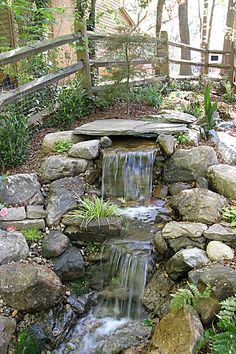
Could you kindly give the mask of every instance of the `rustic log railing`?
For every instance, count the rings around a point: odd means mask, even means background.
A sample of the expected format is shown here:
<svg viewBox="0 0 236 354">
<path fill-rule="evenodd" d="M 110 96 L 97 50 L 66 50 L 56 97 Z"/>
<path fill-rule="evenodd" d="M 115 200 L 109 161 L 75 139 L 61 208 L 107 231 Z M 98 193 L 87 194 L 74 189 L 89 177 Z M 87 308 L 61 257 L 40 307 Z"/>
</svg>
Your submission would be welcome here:
<svg viewBox="0 0 236 354">
<path fill-rule="evenodd" d="M 163 80 L 163 77 L 169 77 L 169 63 L 203 67 L 208 71 L 209 68 L 214 68 L 225 69 L 229 71 L 228 78 L 232 85 L 235 85 L 236 75 L 236 66 L 235 62 L 236 54 L 236 45 L 232 43 L 231 51 L 227 51 L 210 49 L 203 49 L 177 42 L 169 41 L 165 31 L 160 39 L 154 37 L 134 35 L 130 38 L 132 42 L 143 40 L 146 43 L 155 44 L 157 49 L 156 60 L 160 62 L 160 80 Z M 83 45 L 82 51 L 84 50 L 86 55 L 81 55 L 81 47 L 80 53 L 77 57 L 77 63 L 73 64 L 49 74 L 43 76 L 9 91 L 0 94 L 0 106 L 17 100 L 25 95 L 39 90 L 77 72 L 81 73 L 81 76 L 87 75 L 91 76 L 91 69 L 116 65 L 125 65 L 125 61 L 120 59 L 111 59 L 107 60 L 95 59 L 89 59 L 87 45 Z M 17 63 L 21 60 L 66 44 L 74 43 L 78 42 L 87 43 L 86 36 L 89 40 L 96 41 L 101 41 L 114 40 L 119 34 L 87 32 L 82 30 L 74 33 L 45 40 L 23 47 L 6 52 L 0 54 L 0 65 L 2 66 L 13 63 Z M 205 60 L 203 61 L 176 59 L 169 56 L 169 47 L 187 48 L 195 52 L 199 52 L 204 54 Z M 209 54 L 219 54 L 229 56 L 229 64 L 225 65 L 218 63 L 209 63 Z M 138 65 L 147 64 L 151 64 L 151 60 L 141 58 L 133 60 L 133 64 Z M 91 91 L 98 91 L 98 87 L 91 87 L 91 80 L 84 81 L 87 83 L 87 89 Z"/>
</svg>

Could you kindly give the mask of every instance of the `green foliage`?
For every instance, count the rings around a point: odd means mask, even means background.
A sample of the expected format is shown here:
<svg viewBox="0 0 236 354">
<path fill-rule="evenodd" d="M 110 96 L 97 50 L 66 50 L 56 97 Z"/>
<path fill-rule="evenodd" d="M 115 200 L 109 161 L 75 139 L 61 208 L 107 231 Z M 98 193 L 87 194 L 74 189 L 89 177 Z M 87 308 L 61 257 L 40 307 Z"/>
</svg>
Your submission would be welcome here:
<svg viewBox="0 0 236 354">
<path fill-rule="evenodd" d="M 66 215 L 65 219 L 73 221 L 78 219 L 81 220 L 81 228 L 87 228 L 88 224 L 93 220 L 97 220 L 100 226 L 100 219 L 102 218 L 106 218 L 109 223 L 109 218 L 112 217 L 119 215 L 117 206 L 113 204 L 108 201 L 105 202 L 103 199 L 89 197 L 85 197 L 84 199 L 79 198 L 78 201 L 78 207 L 77 209 L 72 211 L 67 215 Z"/>
<path fill-rule="evenodd" d="M 152 327 L 153 323 L 151 319 L 145 319 L 144 321 L 144 325 L 148 327 Z"/>
<path fill-rule="evenodd" d="M 145 86 L 143 87 L 132 88 L 131 91 L 131 98 L 130 96 L 131 101 L 138 103 L 150 105 L 149 106 L 160 108 L 162 105 L 163 100 L 162 96 L 159 91 L 155 88 L 151 86 Z"/>
<path fill-rule="evenodd" d="M 170 304 L 170 309 L 174 311 L 177 311 L 183 308 L 187 308 L 188 306 L 192 306 L 195 308 L 197 307 L 201 299 L 210 297 L 211 291 L 209 287 L 206 287 L 204 291 L 200 292 L 197 287 L 193 284 L 188 283 L 188 285 L 189 289 L 185 288 L 178 289 L 175 294 L 172 295 L 173 297 Z"/>
<path fill-rule="evenodd" d="M 22 163 L 26 160 L 28 154 L 29 140 L 29 131 L 27 126 L 25 116 L 14 114 L 12 111 L 12 115 L 11 113 L 0 114 L 0 165 L 3 169 L 9 167 L 14 167 Z"/>
<path fill-rule="evenodd" d="M 230 222 L 231 227 L 235 227 L 236 225 L 236 207 L 235 205 L 233 206 L 227 207 L 223 207 L 222 210 L 221 209 L 223 219 L 224 219 L 229 222 Z"/>
<path fill-rule="evenodd" d="M 183 110 L 184 112 L 192 115 L 196 117 L 197 118 L 201 117 L 203 114 L 203 109 L 199 102 L 197 101 L 191 101 L 188 105 L 183 108 Z"/>
<path fill-rule="evenodd" d="M 61 88 L 57 98 L 57 101 L 59 105 L 59 108 L 53 118 L 53 125 L 61 127 L 69 127 L 76 119 L 85 115 L 91 112 L 94 107 L 92 99 L 88 94 L 85 89 L 83 89 L 81 85 L 81 80 L 77 79 L 73 80 L 70 84 L 66 85 Z"/>
<path fill-rule="evenodd" d="M 230 297 L 225 300 L 221 301 L 221 309 L 218 315 L 217 316 L 220 320 L 222 322 L 233 323 L 231 324 L 236 323 L 236 295 L 231 297 Z"/>
<path fill-rule="evenodd" d="M 27 329 L 23 329 L 18 336 L 15 353 L 18 354 L 41 354 L 42 352 L 42 346 L 37 339 L 33 333 L 31 333 L 31 331 Z"/>
<path fill-rule="evenodd" d="M 23 234 L 25 238 L 28 242 L 36 242 L 42 240 L 43 236 L 43 233 L 39 230 L 35 228 L 31 228 L 33 229 L 26 229 L 22 231 Z"/>
<path fill-rule="evenodd" d="M 87 285 L 85 279 L 86 278 L 81 277 L 70 283 L 72 291 L 76 296 L 81 296 L 89 292 L 88 291 Z"/>
<path fill-rule="evenodd" d="M 205 118 L 205 122 L 204 124 L 206 132 L 214 128 L 215 124 L 214 113 L 216 112 L 217 108 L 217 102 L 211 103 L 211 98 L 210 87 L 208 83 L 207 84 L 205 89 L 204 100 Z"/>
<path fill-rule="evenodd" d="M 95 244 L 93 242 L 89 241 L 86 245 L 86 251 L 87 255 L 94 254 L 96 254 L 100 252 L 100 248 Z"/>
<path fill-rule="evenodd" d="M 60 140 L 55 144 L 54 148 L 54 152 L 56 152 L 58 154 L 62 154 L 69 151 L 73 144 L 68 140 L 66 139 L 62 139 Z"/>
<path fill-rule="evenodd" d="M 225 102 L 232 103 L 236 101 L 236 96 L 233 91 L 231 84 L 232 83 L 225 81 L 227 82 L 223 82 L 222 84 L 225 90 L 225 92 L 222 96 L 222 100 Z"/>
<path fill-rule="evenodd" d="M 177 134 L 176 137 L 176 138 L 178 142 L 178 144 L 183 145 L 188 144 L 189 140 L 188 136 L 184 133 L 182 132 L 181 132 Z"/>
</svg>

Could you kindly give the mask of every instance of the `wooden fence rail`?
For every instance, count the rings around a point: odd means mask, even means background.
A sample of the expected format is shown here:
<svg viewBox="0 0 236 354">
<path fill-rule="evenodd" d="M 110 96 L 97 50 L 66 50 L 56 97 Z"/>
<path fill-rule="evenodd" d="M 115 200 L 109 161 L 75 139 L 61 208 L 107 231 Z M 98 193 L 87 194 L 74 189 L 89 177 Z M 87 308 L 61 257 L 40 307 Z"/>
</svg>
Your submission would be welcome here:
<svg viewBox="0 0 236 354">
<path fill-rule="evenodd" d="M 208 71 L 208 68 L 217 68 L 230 70 L 228 78 L 233 86 L 235 83 L 236 77 L 236 68 L 235 64 L 236 52 L 235 45 L 232 45 L 231 51 L 227 51 L 210 49 L 204 49 L 168 40 L 168 36 L 165 32 L 160 40 L 154 37 L 135 35 L 130 38 L 130 42 L 139 42 L 141 38 L 146 43 L 150 44 L 155 43 L 157 50 L 156 61 L 161 63 L 160 66 L 161 70 L 160 75 L 162 81 L 164 76 L 169 77 L 169 63 L 203 67 Z M 78 62 L 74 64 L 61 69 L 53 73 L 48 74 L 7 92 L 0 93 L 0 106 L 14 101 L 28 94 L 39 90 L 77 72 L 81 72 L 81 77 L 88 69 L 90 74 L 91 67 L 102 68 L 115 65 L 125 65 L 125 60 L 117 59 L 111 59 L 105 60 L 99 59 L 89 59 L 87 46 L 85 44 L 84 49 L 86 55 L 78 55 Z M 109 33 L 97 33 L 80 30 L 75 33 L 70 34 L 37 42 L 33 44 L 6 52 L 0 54 L 0 64 L 1 66 L 16 62 L 28 57 L 68 44 L 75 42 L 80 42 L 82 38 L 85 43 L 87 36 L 89 40 L 96 41 L 105 41 L 114 40 L 120 35 Z M 192 51 L 203 53 L 205 57 L 204 61 L 198 61 L 173 58 L 169 58 L 169 47 L 186 48 Z M 217 54 L 229 56 L 230 65 L 226 65 L 217 63 L 209 63 L 209 54 Z M 151 63 L 151 60 L 139 58 L 132 61 L 134 65 L 139 65 Z M 99 91 L 95 88 L 87 87 L 90 91 Z"/>
</svg>

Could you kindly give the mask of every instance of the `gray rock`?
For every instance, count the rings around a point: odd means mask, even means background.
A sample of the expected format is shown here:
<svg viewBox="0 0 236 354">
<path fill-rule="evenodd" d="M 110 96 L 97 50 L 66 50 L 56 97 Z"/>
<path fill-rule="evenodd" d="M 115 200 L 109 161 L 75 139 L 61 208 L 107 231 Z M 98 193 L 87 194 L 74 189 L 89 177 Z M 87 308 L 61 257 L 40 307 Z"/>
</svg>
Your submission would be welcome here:
<svg viewBox="0 0 236 354">
<path fill-rule="evenodd" d="M 175 138 L 171 135 L 164 134 L 160 134 L 157 139 L 157 143 L 158 143 L 164 156 L 170 156 L 174 153 L 175 147 Z"/>
<path fill-rule="evenodd" d="M 46 210 L 45 210 L 43 205 L 34 205 L 30 206 L 27 206 L 26 208 L 27 218 L 32 219 L 42 219 L 46 217 L 47 215 L 47 214 Z"/>
<path fill-rule="evenodd" d="M 52 182 L 50 186 L 50 190 L 49 194 L 47 210 L 47 224 L 50 226 L 59 224 L 62 217 L 65 213 L 74 208 L 76 208 L 77 204 L 77 199 L 83 195 L 85 190 L 85 185 L 83 181 L 78 177 L 71 178 L 67 176 L 66 178 Z"/>
<path fill-rule="evenodd" d="M 174 123 L 182 123 L 191 124 L 195 122 L 196 122 L 196 117 L 190 114 L 183 112 L 178 111 L 176 110 L 172 110 L 164 109 L 157 115 L 152 115 L 144 116 L 157 122 Z"/>
<path fill-rule="evenodd" d="M 154 314 L 161 318 L 166 315 L 169 309 L 169 305 L 171 298 L 172 289 L 174 286 L 174 281 L 169 277 L 166 274 L 162 269 L 158 269 L 155 273 L 151 279 L 147 284 L 145 288 L 143 299 L 143 304 Z"/>
<path fill-rule="evenodd" d="M 37 311 L 49 308 L 55 305 L 61 301 L 65 293 L 65 289 L 62 285 L 57 275 L 48 267 L 39 265 L 17 263 L 0 266 L 0 294 L 8 305 L 21 311 L 28 311 L 26 312 Z"/>
<path fill-rule="evenodd" d="M 122 223 L 121 218 L 117 217 L 113 217 L 108 220 L 104 218 L 100 219 L 100 222 L 93 220 L 88 224 L 86 229 L 79 226 L 81 224 L 81 220 L 75 220 L 71 222 L 65 220 L 65 218 L 62 220 L 64 224 L 69 225 L 65 229 L 65 233 L 73 242 L 78 240 L 83 241 L 88 241 L 97 242 L 101 243 L 108 239 L 117 238 L 121 236 Z"/>
<path fill-rule="evenodd" d="M 227 204 L 227 200 L 224 197 L 206 189 L 195 188 L 190 190 L 185 190 L 176 195 L 172 196 L 170 202 L 173 208 L 176 209 L 184 221 L 199 222 L 207 224 L 212 224 L 218 222 L 221 218 L 220 210 L 223 206 Z"/>
<path fill-rule="evenodd" d="M 204 232 L 204 235 L 207 239 L 212 240 L 219 241 L 223 241 L 227 244 L 234 245 L 232 246 L 236 245 L 236 231 L 234 228 L 230 227 L 226 227 L 219 224 L 215 224 L 211 226 L 210 225 L 209 229 Z"/>
<path fill-rule="evenodd" d="M 231 166 L 224 164 L 219 164 L 221 165 L 211 166 L 208 170 L 208 178 L 211 185 L 214 190 L 220 194 L 224 195 L 224 196 L 229 198 L 236 199 L 236 166 Z"/>
<path fill-rule="evenodd" d="M 69 150 L 68 155 L 73 157 L 85 159 L 90 160 L 97 158 L 99 154 L 100 143 L 99 140 L 89 140 L 87 141 L 78 143 L 72 146 L 73 147 Z"/>
<path fill-rule="evenodd" d="M 2 221 L 1 226 L 3 229 L 7 229 L 10 226 L 15 226 L 17 230 L 22 230 L 36 228 L 34 229 L 45 230 L 45 223 L 44 219 L 24 219 L 26 220 L 18 221 L 14 221 L 16 222 L 11 221 L 7 222 L 3 222 Z"/>
<path fill-rule="evenodd" d="M 165 181 L 169 183 L 178 182 L 187 182 L 194 181 L 200 176 L 206 177 L 209 166 L 218 164 L 217 156 L 213 148 L 208 146 L 200 146 L 188 150 L 184 149 L 180 149 L 174 152 L 174 154 L 166 161 L 163 172 L 163 177 Z"/>
<path fill-rule="evenodd" d="M 10 343 L 11 339 L 12 336 L 15 331 L 16 327 L 16 320 L 10 317 L 8 317 L 0 316 L 0 353 L 3 354 L 7 354 L 8 352 L 8 347 Z"/>
<path fill-rule="evenodd" d="M 166 269 L 167 273 L 171 276 L 171 278 L 175 280 L 180 278 L 186 275 L 191 269 L 201 267 L 209 263 L 210 261 L 206 254 L 206 252 L 200 249 L 196 248 L 190 248 L 188 249 L 183 249 L 179 251 L 171 258 L 167 261 L 166 265 Z"/>
<path fill-rule="evenodd" d="M 166 242 L 164 238 L 163 237 L 161 232 L 157 232 L 154 239 L 154 244 L 156 249 L 159 254 L 164 255 L 167 251 L 168 247 Z"/>
<path fill-rule="evenodd" d="M 75 247 L 70 247 L 64 252 L 59 256 L 51 259 L 52 262 L 54 266 L 54 270 L 59 277 L 64 281 L 73 280 L 80 277 L 84 275 L 85 271 L 84 266 L 84 262 L 83 257 L 79 249 Z"/>
<path fill-rule="evenodd" d="M 232 165 L 236 165 L 236 138 L 226 132 L 218 132 L 219 140 L 217 147 L 217 149 L 225 163 L 231 164 Z"/>
<path fill-rule="evenodd" d="M 112 146 L 112 141 L 109 137 L 105 136 L 104 136 L 100 138 L 100 144 L 101 148 L 108 148 Z"/>
<path fill-rule="evenodd" d="M 58 304 L 60 305 L 55 306 L 48 311 L 39 313 L 35 315 L 34 321 L 38 323 L 45 335 L 47 343 L 47 347 L 51 350 L 55 349 L 66 337 L 70 330 L 72 330 L 77 321 L 77 317 L 73 311 L 69 306 L 65 306 L 62 304 Z"/>
<path fill-rule="evenodd" d="M 151 341 L 151 349 L 150 354 L 160 353 L 165 354 L 194 354 L 198 342 L 201 338 L 203 334 L 203 327 L 201 322 L 196 311 L 190 307 L 186 310 L 181 310 L 177 312 L 170 312 L 164 317 L 161 320 L 156 326 L 153 333 Z"/>
<path fill-rule="evenodd" d="M 68 237 L 63 234 L 62 232 L 55 230 L 51 230 L 44 238 L 42 242 L 42 253 L 44 257 L 49 258 L 56 257 L 60 255 L 70 246 L 70 242 Z"/>
<path fill-rule="evenodd" d="M 132 346 L 137 346 L 142 343 L 142 344 L 146 343 L 150 337 L 151 333 L 151 328 L 145 325 L 143 320 L 138 321 L 132 321 L 122 327 L 115 330 L 109 338 L 107 338 L 104 344 L 100 349 L 99 353 L 103 354 L 114 353 L 119 353 L 123 350 L 128 348 Z"/>
<path fill-rule="evenodd" d="M 200 128 L 191 128 L 190 130 L 190 127 L 187 133 L 188 139 L 188 143 L 194 146 L 198 146 L 201 139 L 201 133 L 199 129 Z"/>
<path fill-rule="evenodd" d="M 25 259 L 28 257 L 29 253 L 29 248 L 25 239 L 23 235 L 19 232 L 6 232 L 2 230 L 0 230 L 0 265 L 5 264 L 12 261 L 17 261 L 21 259 Z"/>
<path fill-rule="evenodd" d="M 164 239 L 168 241 L 169 246 L 170 246 L 176 254 L 179 250 L 183 248 L 196 247 L 204 249 L 206 240 L 203 236 L 203 231 L 207 230 L 207 226 L 201 223 L 179 222 L 172 221 L 166 224 L 162 230 L 162 235 Z"/>
<path fill-rule="evenodd" d="M 230 260 L 234 258 L 234 253 L 233 249 L 223 243 L 219 241 L 210 241 L 208 245 L 207 246 L 206 252 L 208 257 L 213 261 L 219 261 L 226 260 Z"/>
<path fill-rule="evenodd" d="M 9 176 L 4 179 L 0 181 L 0 198 L 3 203 L 7 205 L 25 205 L 42 204 L 44 203 L 44 199 L 40 189 L 41 187 L 38 181 L 36 174 L 17 174 L 15 175 Z"/>
<path fill-rule="evenodd" d="M 59 179 L 66 177 L 71 177 L 76 176 L 82 173 L 86 170 L 88 164 L 87 160 L 83 159 L 75 158 L 70 158 L 63 156 L 50 156 L 43 162 L 42 167 L 42 177 L 47 183 L 47 181 L 51 181 Z"/>
<path fill-rule="evenodd" d="M 205 177 L 199 176 L 196 180 L 196 187 L 199 188 L 203 188 L 208 189 L 208 181 Z"/>
<path fill-rule="evenodd" d="M 185 124 L 154 123 L 150 122 L 137 120 L 111 119 L 106 119 L 104 120 L 100 120 L 94 121 L 90 123 L 85 124 L 79 127 L 74 130 L 74 134 L 77 135 L 105 136 L 132 136 L 155 137 L 161 133 L 172 134 L 176 134 L 180 132 L 186 132 L 187 128 Z"/>
<path fill-rule="evenodd" d="M 193 188 L 192 184 L 190 184 L 182 182 L 175 182 L 177 183 L 170 184 L 168 188 L 170 194 L 173 195 L 177 194 L 184 190 L 188 189 L 192 189 Z"/>
<path fill-rule="evenodd" d="M 6 216 L 0 216 L 0 222 L 3 221 L 17 221 L 24 220 L 26 217 L 25 207 L 20 207 L 16 208 L 7 208 L 7 210 L 8 212 Z"/>
<path fill-rule="evenodd" d="M 188 276 L 190 281 L 199 287 L 199 289 L 203 289 L 209 285 L 212 290 L 212 292 L 216 298 L 220 301 L 224 300 L 228 297 L 235 295 L 236 291 L 236 270 L 232 268 L 219 264 L 212 264 L 214 265 L 207 266 L 200 269 L 193 270 L 189 272 Z"/>
<path fill-rule="evenodd" d="M 78 136 L 74 136 L 73 133 L 73 131 L 58 131 L 60 132 L 50 133 L 48 134 L 44 137 L 42 145 L 43 152 L 46 154 L 53 152 L 54 152 L 55 144 L 61 140 L 66 140 L 72 143 L 78 143 L 79 141 L 83 141 L 84 139 Z"/>
</svg>

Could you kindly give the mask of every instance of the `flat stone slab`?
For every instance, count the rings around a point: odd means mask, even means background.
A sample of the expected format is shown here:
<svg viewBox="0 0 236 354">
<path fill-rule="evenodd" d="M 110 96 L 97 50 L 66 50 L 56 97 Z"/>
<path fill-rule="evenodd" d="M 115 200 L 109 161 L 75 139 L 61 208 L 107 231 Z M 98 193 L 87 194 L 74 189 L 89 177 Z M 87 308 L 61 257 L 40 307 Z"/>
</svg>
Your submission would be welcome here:
<svg viewBox="0 0 236 354">
<path fill-rule="evenodd" d="M 165 109 L 167 110 L 163 110 L 156 115 L 150 115 L 144 116 L 148 119 L 151 119 L 155 121 L 155 122 L 170 123 L 171 123 L 191 124 L 197 121 L 196 117 L 190 114 L 173 110 L 169 110 Z"/>
<path fill-rule="evenodd" d="M 83 125 L 78 127 L 74 130 L 74 134 L 79 135 L 105 136 L 134 136 L 151 137 L 155 137 L 161 133 L 176 134 L 180 132 L 187 132 L 188 130 L 186 124 L 174 124 L 153 122 L 147 122 L 139 120 L 108 119 L 106 120 L 99 120 L 89 123 Z"/>
</svg>

